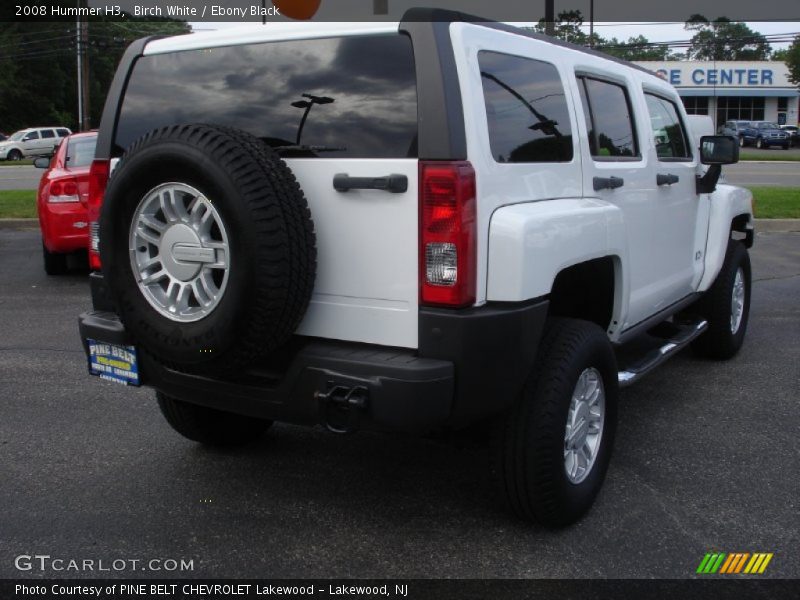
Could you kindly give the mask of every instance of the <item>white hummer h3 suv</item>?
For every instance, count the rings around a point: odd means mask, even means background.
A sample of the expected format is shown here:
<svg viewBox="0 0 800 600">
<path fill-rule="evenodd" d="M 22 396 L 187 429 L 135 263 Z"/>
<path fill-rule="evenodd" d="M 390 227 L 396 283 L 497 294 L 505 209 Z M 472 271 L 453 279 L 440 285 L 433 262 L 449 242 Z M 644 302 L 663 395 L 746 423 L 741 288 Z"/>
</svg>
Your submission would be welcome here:
<svg viewBox="0 0 800 600">
<path fill-rule="evenodd" d="M 722 165 L 738 161 L 737 140 L 723 136 L 694 137 L 674 87 L 648 71 L 583 48 L 454 12 L 414 8 L 398 23 L 292 23 L 139 41 L 127 49 L 105 106 L 92 173 L 92 310 L 79 317 L 90 373 L 119 382 L 153 387 L 166 420 L 182 435 L 205 444 L 243 444 L 261 435 L 275 421 L 314 425 L 345 434 L 364 427 L 421 434 L 477 427 L 492 432 L 492 468 L 502 500 L 519 517 L 553 527 L 574 522 L 589 509 L 603 482 L 614 442 L 618 392 L 688 344 L 701 356 L 727 360 L 739 351 L 747 328 L 751 279 L 748 249 L 754 241 L 750 192 L 718 182 Z"/>
</svg>

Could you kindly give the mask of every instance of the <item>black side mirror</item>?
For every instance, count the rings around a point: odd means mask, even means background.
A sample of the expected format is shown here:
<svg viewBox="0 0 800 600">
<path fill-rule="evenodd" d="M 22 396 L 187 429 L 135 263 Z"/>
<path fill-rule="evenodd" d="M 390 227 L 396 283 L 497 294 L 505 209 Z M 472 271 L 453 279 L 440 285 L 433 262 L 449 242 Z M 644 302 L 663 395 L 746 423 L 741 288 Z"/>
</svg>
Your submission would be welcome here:
<svg viewBox="0 0 800 600">
<path fill-rule="evenodd" d="M 45 169 L 49 168 L 50 164 L 50 159 L 46 157 L 39 157 L 34 160 L 34 165 L 36 168 Z"/>
<path fill-rule="evenodd" d="M 700 144 L 700 155 L 702 164 L 710 165 L 708 171 L 701 177 L 697 177 L 696 184 L 696 190 L 698 194 L 714 193 L 721 173 L 721 165 L 736 164 L 739 160 L 739 142 L 734 136 L 702 136 Z"/>
<path fill-rule="evenodd" d="M 721 165 L 734 164 L 739 161 L 739 144 L 735 137 L 719 135 L 720 136 L 702 136 L 700 145 L 701 163 L 708 165 Z"/>
</svg>

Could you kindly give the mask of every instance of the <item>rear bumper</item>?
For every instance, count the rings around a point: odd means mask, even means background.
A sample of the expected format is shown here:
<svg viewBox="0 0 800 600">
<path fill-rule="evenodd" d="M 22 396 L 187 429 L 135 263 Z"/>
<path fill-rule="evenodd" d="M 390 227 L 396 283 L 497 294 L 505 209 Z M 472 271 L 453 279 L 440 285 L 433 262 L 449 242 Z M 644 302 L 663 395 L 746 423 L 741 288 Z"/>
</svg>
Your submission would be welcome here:
<svg viewBox="0 0 800 600">
<path fill-rule="evenodd" d="M 45 246 L 51 252 L 65 253 L 88 248 L 89 240 L 88 218 L 86 208 L 78 203 L 71 204 L 55 205 L 43 204 L 39 203 L 40 221 Z"/>
<path fill-rule="evenodd" d="M 493 306 L 456 311 L 423 308 L 420 312 L 420 347 L 418 351 L 297 336 L 281 365 L 255 365 L 229 379 L 181 372 L 164 366 L 144 352 L 139 353 L 139 373 L 142 384 L 182 400 L 209 407 L 272 420 L 301 424 L 330 424 L 330 390 L 359 390 L 365 400 L 356 417 L 359 427 L 414 433 L 460 427 L 503 410 L 518 395 L 531 368 L 549 307 L 546 302 Z M 132 340 L 112 308 L 102 277 L 96 273 L 91 276 L 94 310 L 79 317 L 80 335 L 88 356 L 87 338 L 120 345 L 132 345 Z"/>
</svg>

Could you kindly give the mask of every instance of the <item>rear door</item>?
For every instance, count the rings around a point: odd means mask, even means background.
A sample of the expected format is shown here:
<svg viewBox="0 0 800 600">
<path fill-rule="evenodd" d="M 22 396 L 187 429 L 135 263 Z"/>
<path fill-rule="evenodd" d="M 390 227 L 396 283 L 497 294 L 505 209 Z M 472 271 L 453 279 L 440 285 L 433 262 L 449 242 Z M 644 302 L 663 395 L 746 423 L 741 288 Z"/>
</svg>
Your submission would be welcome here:
<svg viewBox="0 0 800 600">
<path fill-rule="evenodd" d="M 417 347 L 418 294 L 417 115 L 416 75 L 411 40 L 395 31 L 391 33 L 364 32 L 343 37 L 276 41 L 179 51 L 154 43 L 135 66 L 123 104 L 115 143 L 122 149 L 148 130 L 164 125 L 199 122 L 230 126 L 252 133 L 277 150 L 292 169 L 309 202 L 317 237 L 317 275 L 311 304 L 297 332 L 304 335 L 402 347 Z M 354 178 L 381 178 L 392 175 L 405 182 L 404 191 L 365 189 L 335 190 L 334 179 L 338 175 Z"/>
</svg>

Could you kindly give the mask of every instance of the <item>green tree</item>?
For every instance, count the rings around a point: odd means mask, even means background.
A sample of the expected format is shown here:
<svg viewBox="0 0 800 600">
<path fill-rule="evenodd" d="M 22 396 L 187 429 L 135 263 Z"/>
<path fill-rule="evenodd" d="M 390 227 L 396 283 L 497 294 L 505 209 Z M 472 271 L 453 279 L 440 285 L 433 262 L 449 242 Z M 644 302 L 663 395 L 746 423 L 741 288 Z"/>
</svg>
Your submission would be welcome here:
<svg viewBox="0 0 800 600">
<path fill-rule="evenodd" d="M 583 17 L 580 10 L 571 10 L 558 13 L 557 18 L 554 24 L 554 37 L 569 42 L 580 45 L 588 45 L 589 40 L 589 36 L 580 29 L 583 23 Z M 545 20 L 542 18 L 534 28 L 537 33 L 545 34 L 546 30 Z"/>
<path fill-rule="evenodd" d="M 607 40 L 603 40 L 596 48 L 605 53 L 625 60 L 634 61 L 651 61 L 680 60 L 686 57 L 682 54 L 671 52 L 669 46 L 665 44 L 652 43 L 647 38 L 642 35 L 638 35 L 623 42 L 614 38 Z"/>
<path fill-rule="evenodd" d="M 4 6 L 0 12 L 0 130 L 9 133 L 22 128 L 39 125 L 64 125 L 76 129 L 77 123 L 76 25 L 74 20 L 21 22 L 6 14 L 8 6 Z M 94 127 L 99 125 L 106 94 L 118 63 L 126 47 L 132 40 L 149 35 L 173 35 L 190 31 L 190 27 L 182 21 L 126 18 L 124 22 L 103 18 L 90 19 L 87 51 L 90 74 L 89 78 L 91 122 Z M 66 6 L 75 6 L 73 1 L 55 0 Z"/>
<path fill-rule="evenodd" d="M 731 21 L 725 17 L 719 17 L 712 22 L 702 15 L 694 14 L 685 23 L 685 30 L 696 32 L 691 40 L 691 45 L 687 53 L 688 58 L 699 60 L 768 60 L 771 48 L 766 38 L 761 34 L 752 30 L 744 23 Z"/>
<path fill-rule="evenodd" d="M 789 80 L 800 88 L 800 35 L 797 35 L 794 39 L 794 41 L 786 51 L 785 58 L 783 59 L 789 71 Z"/>
</svg>

